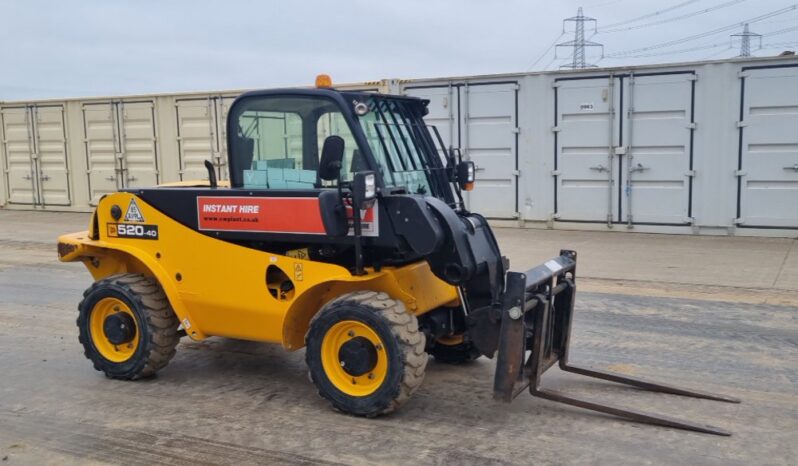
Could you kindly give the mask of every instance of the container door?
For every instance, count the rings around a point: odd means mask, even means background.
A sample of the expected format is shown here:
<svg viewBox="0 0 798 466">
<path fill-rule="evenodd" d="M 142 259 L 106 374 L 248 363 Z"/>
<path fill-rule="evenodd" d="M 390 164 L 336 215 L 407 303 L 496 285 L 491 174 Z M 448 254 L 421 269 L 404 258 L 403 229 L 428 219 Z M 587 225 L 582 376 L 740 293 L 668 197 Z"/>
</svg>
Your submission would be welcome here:
<svg viewBox="0 0 798 466">
<path fill-rule="evenodd" d="M 119 141 L 123 174 L 122 183 L 124 188 L 156 186 L 159 182 L 159 174 L 154 105 L 150 100 L 143 102 L 117 102 L 117 119 L 120 130 L 120 136 Z"/>
<path fill-rule="evenodd" d="M 90 203 L 95 206 L 103 195 L 115 192 L 123 188 L 121 170 L 120 153 L 118 149 L 119 134 L 116 115 L 117 109 L 115 103 L 111 102 L 83 104 L 84 139 L 87 162 Z"/>
<path fill-rule="evenodd" d="M 476 166 L 476 183 L 473 191 L 467 193 L 466 199 L 469 209 L 491 218 L 518 218 L 517 197 L 517 179 L 518 175 L 517 154 L 518 131 L 517 122 L 517 101 L 518 83 L 488 84 L 480 83 L 461 86 L 461 140 L 464 159 L 473 161 Z"/>
<path fill-rule="evenodd" d="M 617 153 L 622 153 L 619 130 L 620 112 L 616 111 L 620 105 L 620 79 L 610 76 L 604 77 L 560 80 L 555 82 L 555 158 L 553 175 L 555 179 L 555 201 L 554 218 L 562 221 L 605 222 L 609 224 L 619 220 L 619 194 L 618 189 L 619 167 Z"/>
<path fill-rule="evenodd" d="M 744 70 L 742 80 L 742 101 L 740 129 L 740 146 L 738 180 L 738 216 L 736 223 L 743 227 L 767 227 L 798 228 L 798 92 L 798 67 L 793 66 L 780 68 Z"/>
<path fill-rule="evenodd" d="M 456 149 L 460 149 L 460 129 L 457 119 L 458 111 L 458 88 L 452 85 L 413 88 L 409 87 L 403 90 L 404 94 L 431 101 L 428 105 L 429 112 L 424 118 L 427 125 L 435 128 L 432 132 L 438 146 L 435 130 L 439 134 L 443 143 L 443 147 L 447 150 L 451 147 Z M 442 164 L 447 165 L 446 154 L 441 153 Z"/>
<path fill-rule="evenodd" d="M 622 167 L 619 179 L 622 190 L 621 220 L 630 226 L 634 223 L 691 224 L 690 193 L 692 170 L 693 105 L 694 73 L 669 75 L 631 76 L 624 79 L 624 90 L 623 97 L 625 108 L 623 135 L 625 152 L 617 157 Z"/>
<path fill-rule="evenodd" d="M 180 180 L 208 180 L 207 171 L 204 166 L 204 160 L 210 160 L 215 161 L 214 154 L 217 150 L 217 140 L 216 102 L 214 98 L 177 100 L 178 139 L 180 162 Z"/>
<path fill-rule="evenodd" d="M 34 149 L 33 134 L 33 124 L 30 111 L 27 107 L 3 107 L 0 111 L 4 133 L 3 147 L 5 158 L 4 170 L 9 203 L 30 205 L 38 203 L 38 180 L 33 158 Z"/>
<path fill-rule="evenodd" d="M 7 179 L 9 202 L 17 204 L 67 206 L 71 204 L 69 185 L 69 173 L 67 160 L 64 113 L 63 105 L 52 105 L 40 106 L 32 105 L 25 107 L 11 107 L 2 109 L 2 114 L 5 138 L 4 145 L 6 156 L 5 170 Z"/>
<path fill-rule="evenodd" d="M 36 157 L 36 164 L 38 169 L 40 204 L 48 206 L 66 206 L 71 205 L 65 131 L 64 108 L 60 104 L 50 106 L 36 106 L 32 107 L 35 117 L 34 121 Z"/>
</svg>

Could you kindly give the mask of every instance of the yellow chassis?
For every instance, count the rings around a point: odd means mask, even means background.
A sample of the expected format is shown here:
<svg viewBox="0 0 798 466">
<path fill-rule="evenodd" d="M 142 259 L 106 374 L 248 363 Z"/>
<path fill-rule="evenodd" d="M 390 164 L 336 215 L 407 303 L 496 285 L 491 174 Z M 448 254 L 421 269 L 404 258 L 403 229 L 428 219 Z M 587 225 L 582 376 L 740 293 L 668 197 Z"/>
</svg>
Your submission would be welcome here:
<svg viewBox="0 0 798 466">
<path fill-rule="evenodd" d="M 120 273 L 140 273 L 156 279 L 161 285 L 186 332 L 192 339 L 200 340 L 210 336 L 221 336 L 248 340 L 281 343 L 288 351 L 304 347 L 304 337 L 311 319 L 325 303 L 345 293 L 361 290 L 385 292 L 393 298 L 401 300 L 412 314 L 420 315 L 443 305 L 455 306 L 459 304 L 457 289 L 434 276 L 424 261 L 400 267 L 384 267 L 380 271 L 368 270 L 366 275 L 354 276 L 345 267 L 259 251 L 216 239 L 193 230 L 164 215 L 140 198 L 130 193 L 114 193 L 103 198 L 95 211 L 88 231 L 64 235 L 58 238 L 59 259 L 64 262 L 82 261 L 96 281 Z M 116 205 L 124 211 L 134 197 L 147 225 L 158 225 L 158 239 L 121 238 L 109 236 L 109 227 L 118 222 L 111 217 L 112 206 Z M 278 268 L 293 282 L 294 291 L 281 298 L 275 298 L 267 287 L 267 268 L 272 265 Z M 99 233 L 92 238 L 91 232 Z"/>
</svg>

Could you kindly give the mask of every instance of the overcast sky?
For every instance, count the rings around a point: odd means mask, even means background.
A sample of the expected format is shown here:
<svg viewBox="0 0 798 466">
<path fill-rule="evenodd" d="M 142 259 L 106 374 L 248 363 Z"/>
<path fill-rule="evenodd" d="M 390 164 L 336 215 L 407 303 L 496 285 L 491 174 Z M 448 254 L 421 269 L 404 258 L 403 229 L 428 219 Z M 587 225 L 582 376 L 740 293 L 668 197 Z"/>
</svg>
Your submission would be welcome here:
<svg viewBox="0 0 798 466">
<path fill-rule="evenodd" d="M 587 60 L 604 66 L 731 57 L 740 51 L 729 47 L 731 30 L 675 45 L 639 51 L 618 58 L 619 53 L 711 31 L 796 4 L 797 0 L 525 0 L 448 0 L 364 0 L 202 1 L 94 0 L 74 1 L 0 0 L 0 100 L 269 87 L 312 84 L 315 74 L 328 72 L 335 82 L 358 82 L 388 77 L 409 78 L 513 72 L 557 68 L 573 51 L 560 48 L 558 61 L 548 48 L 562 32 L 564 18 L 576 15 L 577 7 L 583 5 L 585 15 L 597 18 L 599 28 L 669 9 L 661 14 L 615 26 L 616 32 L 601 32 L 590 39 L 604 44 L 607 57 L 600 60 L 599 49 L 592 50 Z M 769 55 L 798 47 L 798 9 L 751 24 L 751 30 L 762 34 L 794 28 L 762 39 L 775 47 L 753 52 L 757 55 Z M 573 40 L 573 32 L 568 32 L 557 41 Z M 694 13 L 728 4 L 704 14 Z M 692 16 L 674 21 L 668 19 L 688 15 Z M 592 36 L 592 27 L 588 24 L 587 37 Z"/>
</svg>

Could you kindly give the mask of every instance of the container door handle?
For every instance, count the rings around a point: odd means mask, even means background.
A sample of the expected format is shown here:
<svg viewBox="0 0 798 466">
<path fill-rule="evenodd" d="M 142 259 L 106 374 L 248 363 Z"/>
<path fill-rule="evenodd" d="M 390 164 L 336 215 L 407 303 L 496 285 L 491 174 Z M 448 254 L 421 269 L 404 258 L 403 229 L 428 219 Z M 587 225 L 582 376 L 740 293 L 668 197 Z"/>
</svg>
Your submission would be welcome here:
<svg viewBox="0 0 798 466">
<path fill-rule="evenodd" d="M 597 166 L 593 166 L 589 168 L 592 170 L 594 170 L 600 172 L 608 171 L 608 169 L 607 168 L 600 164 Z"/>
<path fill-rule="evenodd" d="M 786 166 L 782 168 L 785 170 L 792 170 L 798 173 L 798 163 L 795 164 L 791 166 Z"/>
<path fill-rule="evenodd" d="M 641 164 L 639 162 L 636 166 L 632 167 L 631 167 L 629 171 L 633 173 L 634 172 L 641 172 L 649 169 L 649 167 L 645 167 Z"/>
</svg>

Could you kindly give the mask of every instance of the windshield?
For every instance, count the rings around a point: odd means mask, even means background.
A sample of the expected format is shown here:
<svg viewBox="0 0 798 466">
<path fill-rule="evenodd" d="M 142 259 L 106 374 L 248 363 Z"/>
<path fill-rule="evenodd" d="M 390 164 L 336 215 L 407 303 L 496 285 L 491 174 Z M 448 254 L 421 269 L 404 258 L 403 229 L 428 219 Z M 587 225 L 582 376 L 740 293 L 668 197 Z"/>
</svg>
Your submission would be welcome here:
<svg viewBox="0 0 798 466">
<path fill-rule="evenodd" d="M 359 120 L 371 150 L 379 166 L 386 186 L 404 188 L 409 192 L 419 194 L 432 194 L 431 186 L 436 183 L 440 183 L 440 173 L 444 168 L 435 158 L 439 157 L 438 152 L 417 107 L 419 105 L 397 99 L 376 96 L 367 98 L 369 112 L 359 117 Z"/>
</svg>

